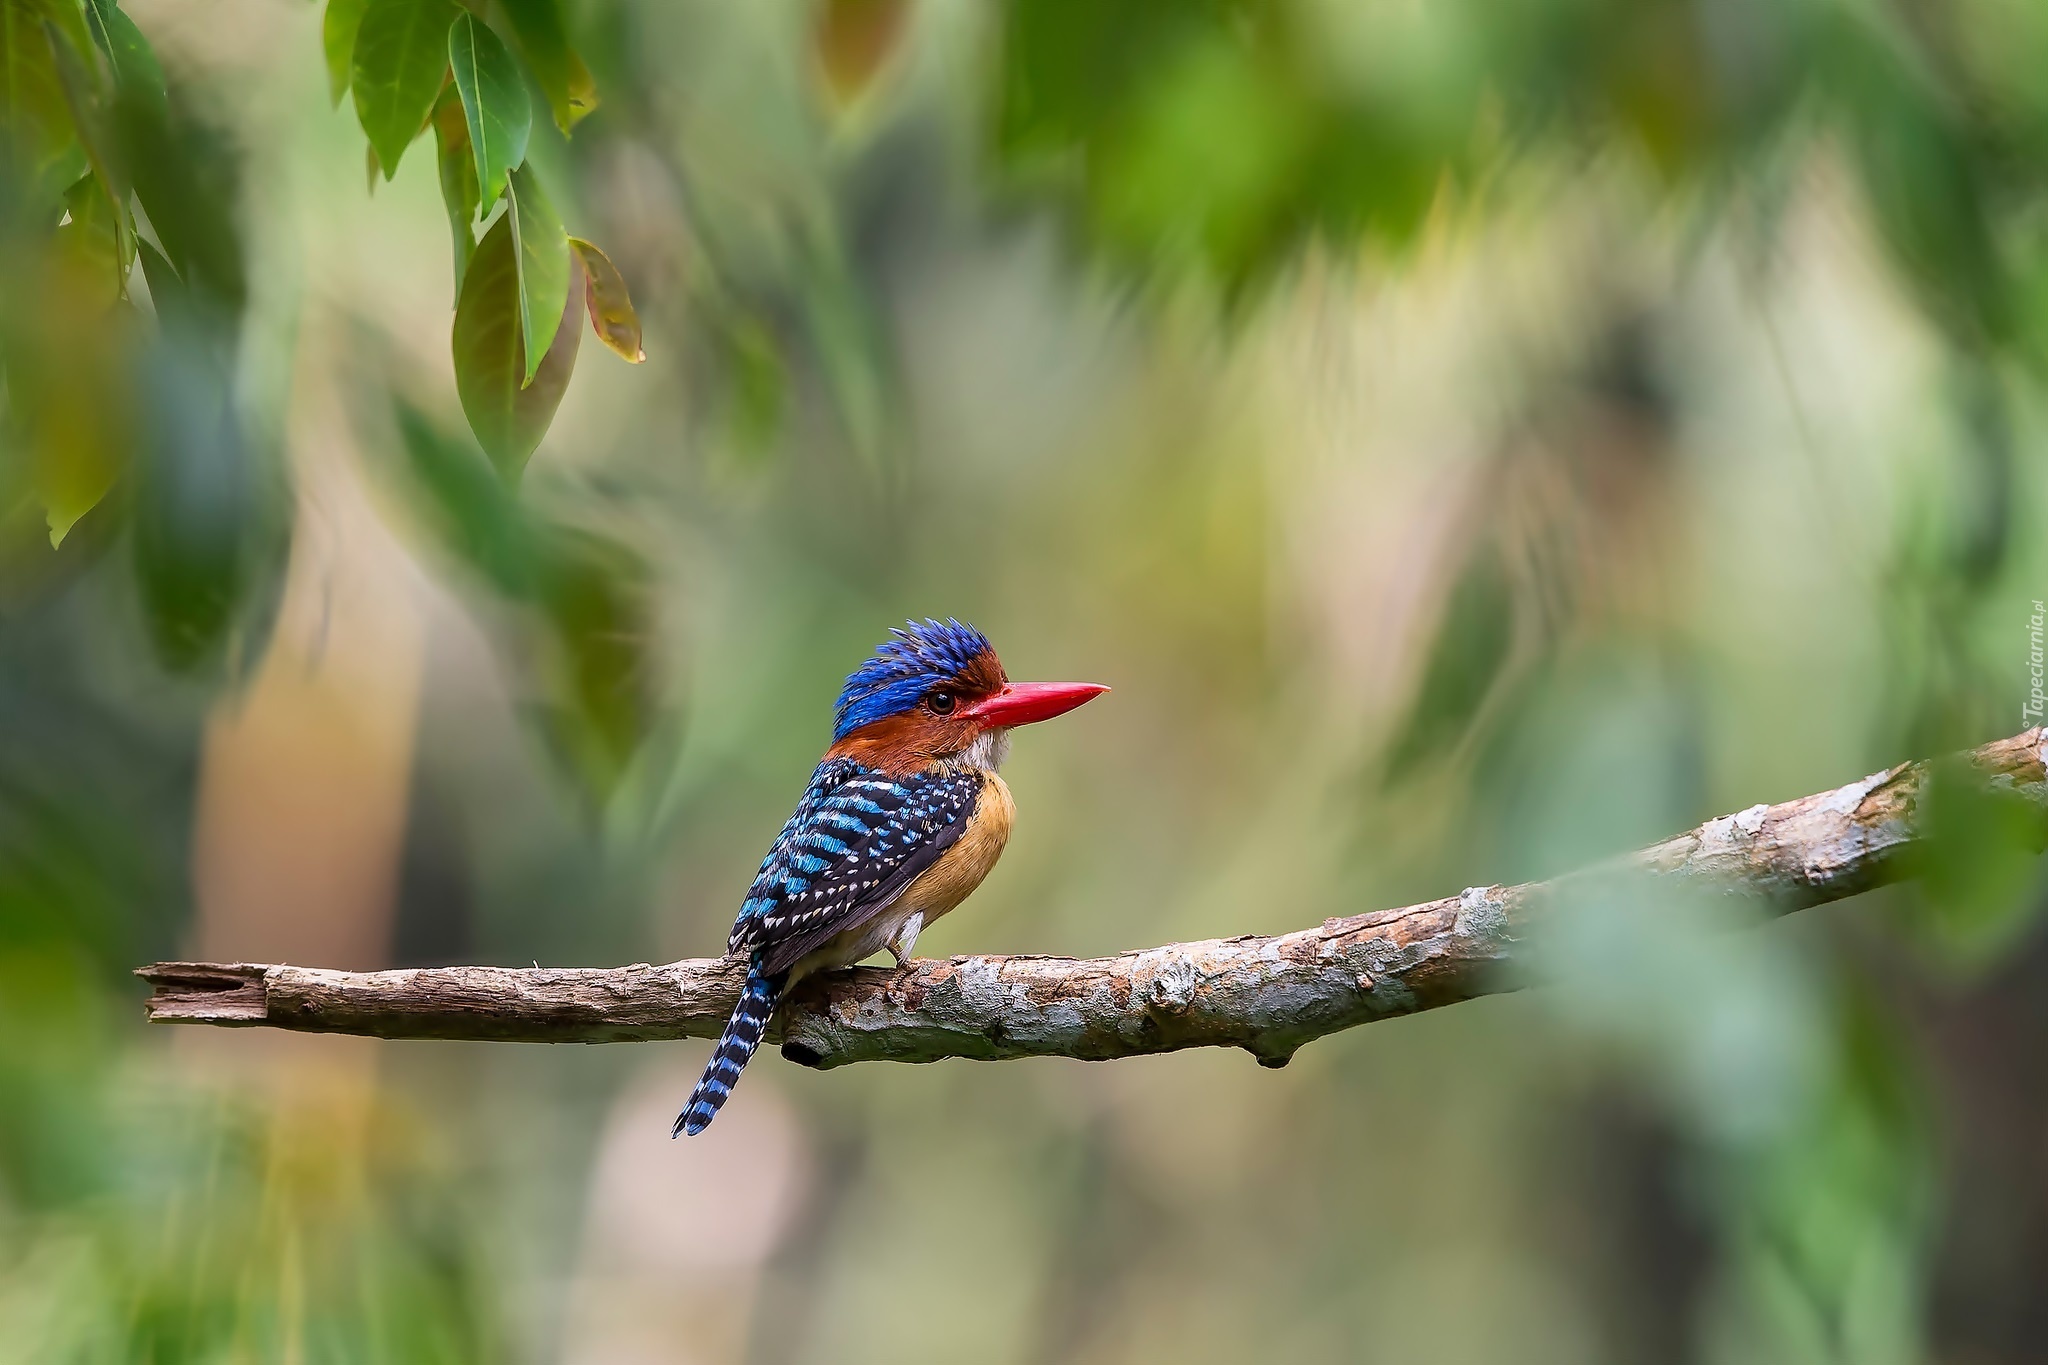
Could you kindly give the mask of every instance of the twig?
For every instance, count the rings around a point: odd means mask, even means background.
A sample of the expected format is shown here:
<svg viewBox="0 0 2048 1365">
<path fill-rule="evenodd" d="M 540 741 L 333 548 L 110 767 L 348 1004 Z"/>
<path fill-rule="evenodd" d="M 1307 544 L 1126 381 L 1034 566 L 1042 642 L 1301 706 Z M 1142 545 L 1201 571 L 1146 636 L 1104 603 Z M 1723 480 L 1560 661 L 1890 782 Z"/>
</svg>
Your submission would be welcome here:
<svg viewBox="0 0 2048 1365">
<path fill-rule="evenodd" d="M 863 1060 L 997 1059 L 1049 1055 L 1095 1060 L 1205 1046 L 1238 1046 L 1276 1067 L 1308 1040 L 1374 1020 L 1434 1008 L 1518 985 L 1502 967 L 1539 905 L 1592 877 L 1622 873 L 1655 885 L 1705 886 L 1787 911 L 1841 899 L 1911 875 L 1917 803 L 1931 770 L 1925 761 L 1898 766 L 1836 790 L 1726 816 L 1608 866 L 1548 883 L 1479 887 L 1429 903 L 1335 919 L 1296 933 L 1175 944 L 1098 959 L 1013 955 L 923 960 L 900 969 L 860 968 L 807 980 L 777 1018 L 784 1056 L 825 1068 Z M 744 971 L 735 961 L 707 959 L 607 969 L 448 967 L 357 973 L 280 965 L 159 963 L 137 971 L 155 988 L 146 1010 L 151 1020 L 414 1038 L 594 1043 L 717 1036 L 735 1000 Z M 1984 780 L 2048 810 L 2048 727 L 1984 745 L 1967 756 Z"/>
</svg>

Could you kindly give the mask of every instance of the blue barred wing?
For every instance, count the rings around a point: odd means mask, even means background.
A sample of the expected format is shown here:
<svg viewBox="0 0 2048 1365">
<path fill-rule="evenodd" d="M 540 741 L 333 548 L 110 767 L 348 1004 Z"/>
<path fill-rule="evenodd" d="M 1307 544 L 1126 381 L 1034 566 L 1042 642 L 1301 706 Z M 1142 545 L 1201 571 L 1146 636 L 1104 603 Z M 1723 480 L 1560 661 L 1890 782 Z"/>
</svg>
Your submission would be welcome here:
<svg viewBox="0 0 2048 1365">
<path fill-rule="evenodd" d="M 777 975 L 839 934 L 866 924 L 946 851 L 966 829 L 980 797 L 984 779 L 977 773 L 942 770 L 896 778 L 844 758 L 821 763 L 797 808 L 769 852 L 732 928 L 729 952 L 758 954 L 766 972 Z"/>
</svg>

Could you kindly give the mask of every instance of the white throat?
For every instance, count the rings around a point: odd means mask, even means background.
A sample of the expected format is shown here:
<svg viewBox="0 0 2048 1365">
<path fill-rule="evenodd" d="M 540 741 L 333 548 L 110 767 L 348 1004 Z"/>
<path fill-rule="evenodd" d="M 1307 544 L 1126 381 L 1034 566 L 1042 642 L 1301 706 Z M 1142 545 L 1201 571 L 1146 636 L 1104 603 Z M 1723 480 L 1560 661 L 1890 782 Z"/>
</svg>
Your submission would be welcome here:
<svg viewBox="0 0 2048 1365">
<path fill-rule="evenodd" d="M 993 772 L 997 771 L 1007 756 L 1010 745 L 1009 729 L 997 728 L 984 731 L 969 746 L 950 758 L 949 764 L 963 768 Z"/>
</svg>

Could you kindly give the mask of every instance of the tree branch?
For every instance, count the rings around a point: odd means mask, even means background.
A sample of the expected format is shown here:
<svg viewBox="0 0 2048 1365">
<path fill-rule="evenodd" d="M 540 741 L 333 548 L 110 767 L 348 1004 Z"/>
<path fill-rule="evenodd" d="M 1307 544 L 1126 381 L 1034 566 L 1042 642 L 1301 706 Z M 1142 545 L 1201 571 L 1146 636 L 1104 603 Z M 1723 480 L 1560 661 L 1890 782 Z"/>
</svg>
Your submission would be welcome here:
<svg viewBox="0 0 2048 1365">
<path fill-rule="evenodd" d="M 1515 987 L 1501 969 L 1540 903 L 1597 877 L 1621 873 L 1657 886 L 1706 886 L 1788 911 L 1840 899 L 1911 876 L 1917 805 L 1931 766 L 1920 761 L 1890 769 L 1836 790 L 1724 817 L 1601 868 L 1546 883 L 1477 887 L 1433 902 L 1325 921 L 1320 927 L 1272 937 L 1250 936 L 1171 945 L 1089 960 L 1019 955 L 922 960 L 898 970 L 867 967 L 810 978 L 783 1008 L 775 1026 L 786 1057 L 820 1068 L 867 1060 L 999 1059 L 1047 1054 L 1095 1060 L 1205 1046 L 1243 1047 L 1266 1065 L 1282 1065 L 1300 1045 L 1331 1032 Z M 735 1002 L 744 971 L 738 962 L 710 958 L 606 970 L 465 966 L 356 973 L 280 965 L 159 963 L 137 971 L 155 988 L 146 1010 L 150 1020 L 416 1038 L 588 1043 L 717 1036 Z M 1975 749 L 1968 757 L 1985 780 L 2048 810 L 2048 727 Z"/>
</svg>

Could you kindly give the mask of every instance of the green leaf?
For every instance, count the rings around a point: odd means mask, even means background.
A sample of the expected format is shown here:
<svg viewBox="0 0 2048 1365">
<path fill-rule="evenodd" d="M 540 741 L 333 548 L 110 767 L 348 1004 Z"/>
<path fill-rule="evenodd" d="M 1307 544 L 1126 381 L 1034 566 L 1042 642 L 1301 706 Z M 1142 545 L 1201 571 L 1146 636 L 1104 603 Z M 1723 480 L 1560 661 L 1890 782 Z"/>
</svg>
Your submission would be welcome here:
<svg viewBox="0 0 2048 1365">
<path fill-rule="evenodd" d="M 40 10 L 46 21 L 56 33 L 64 39 L 72 54 L 85 61 L 92 61 L 95 45 L 85 11 L 81 0 L 40 0 L 33 6 Z"/>
<path fill-rule="evenodd" d="M 215 653 L 227 631 L 248 580 L 243 544 L 252 514 L 249 457 L 221 375 L 203 360 L 203 352 L 167 337 L 142 368 L 142 387 L 150 420 L 140 425 L 140 486 L 135 509 L 134 552 L 143 601 L 158 657 L 170 669 L 185 672 Z"/>
<path fill-rule="evenodd" d="M 47 467 L 39 469 L 38 490 L 44 509 L 49 544 L 52 550 L 60 549 L 76 523 L 100 504 L 116 479 L 116 470 L 103 464 L 74 461 L 59 461 L 54 472 Z"/>
<path fill-rule="evenodd" d="M 28 453 L 34 491 L 43 507 L 51 548 L 60 547 L 76 522 L 100 503 L 124 471 L 135 443 L 128 380 L 137 314 L 122 305 L 124 234 L 119 213 L 95 174 L 87 174 L 64 194 L 69 220 L 57 229 L 34 283 L 22 281 L 17 305 L 34 316 L 34 326 L 9 328 L 6 361 L 9 447 Z"/>
<path fill-rule="evenodd" d="M 96 40 L 105 52 L 114 70 L 116 84 L 123 99 L 138 101 L 148 112 L 161 119 L 168 119 L 168 97 L 163 71 L 146 39 L 128 16 L 108 0 L 91 0 L 89 13 Z"/>
<path fill-rule="evenodd" d="M 364 15 L 370 0 L 329 0 L 323 16 L 322 37 L 332 102 L 338 107 L 350 88 L 354 49 Z"/>
<path fill-rule="evenodd" d="M 623 278 L 603 251 L 587 241 L 570 236 L 569 242 L 580 263 L 585 282 L 585 303 L 595 333 L 605 345 L 631 363 L 645 362 L 641 326 Z"/>
<path fill-rule="evenodd" d="M 476 243 L 473 225 L 480 205 L 474 158 L 470 150 L 466 119 L 461 102 L 452 88 L 445 92 L 435 111 L 439 176 L 443 200 L 453 238 L 455 291 L 459 295 Z"/>
<path fill-rule="evenodd" d="M 493 468 L 469 443 L 445 437 L 426 416 L 400 399 L 396 413 L 415 479 L 427 496 L 429 520 L 443 542 L 501 593 L 516 599 L 529 598 L 534 592 L 536 546 L 534 533 L 520 500 L 496 477 Z"/>
<path fill-rule="evenodd" d="M 502 214 L 480 242 L 466 272 L 457 306 L 452 339 L 458 394 L 473 431 L 506 480 L 516 479 L 551 422 L 570 378 L 580 334 L 580 316 L 564 305 L 544 363 L 535 371 L 529 371 L 523 339 L 519 261 L 513 230 L 514 213 Z"/>
<path fill-rule="evenodd" d="M 539 660 L 549 681 L 548 735 L 565 762 L 600 801 L 616 790 L 653 723 L 648 569 L 628 547 L 586 530 L 552 525 L 543 544 L 539 605 L 550 627 L 548 646 Z"/>
<path fill-rule="evenodd" d="M 449 59 L 467 123 L 482 203 L 494 203 L 504 190 L 510 170 L 524 163 L 531 126 L 531 105 L 520 70 L 501 40 L 485 25 L 465 11 L 449 30 Z"/>
<path fill-rule="evenodd" d="M 837 246 L 828 244 L 810 258 L 802 295 L 803 314 L 825 384 L 854 454 L 873 472 L 884 455 L 883 431 L 888 418 L 889 386 L 880 357 L 885 353 L 874 301 Z"/>
<path fill-rule="evenodd" d="M 103 28 L 116 77 L 115 124 L 120 155 L 134 190 L 166 255 L 189 286 L 230 312 L 240 312 L 246 288 L 238 236 L 231 209 L 237 198 L 234 183 L 237 168 L 224 141 L 196 136 L 173 121 L 162 71 L 144 37 L 125 14 L 108 4 L 94 11 Z"/>
<path fill-rule="evenodd" d="M 72 140 L 71 117 L 46 22 L 46 7 L 35 0 L 0 0 L 0 135 L 18 165 L 40 173 L 57 162 Z M 63 181 L 49 189 L 58 193 Z"/>
<path fill-rule="evenodd" d="M 35 489 L 44 509 L 50 547 L 57 549 L 78 521 L 100 504 L 122 473 L 133 432 L 126 403 L 110 402 L 108 395 L 121 387 L 114 346 L 99 346 L 90 354 L 69 354 L 61 371 L 47 376 L 32 404 L 35 444 Z M 28 377 L 19 366 L 10 375 L 19 383 Z"/>
<path fill-rule="evenodd" d="M 1508 665 L 1514 633 L 1514 586 L 1498 546 L 1489 538 L 1476 543 L 1453 586 L 1414 697 L 1388 748 L 1382 776 L 1389 786 L 1442 761 L 1473 731 Z"/>
<path fill-rule="evenodd" d="M 568 41 L 566 28 L 555 0 L 502 0 L 502 6 L 528 64 L 548 99 L 556 123 L 565 135 L 597 106 L 598 96 L 589 72 Z"/>
<path fill-rule="evenodd" d="M 126 295 L 126 281 L 134 260 L 135 239 L 124 212 L 114 203 L 98 174 L 87 174 L 65 192 L 65 201 L 70 220 L 58 229 L 55 239 L 62 258 L 79 271 L 79 280 L 89 283 L 88 292 L 98 296 L 98 301 L 109 306 Z"/>
<path fill-rule="evenodd" d="M 88 174 L 77 181 L 65 191 L 64 198 L 70 221 L 66 226 L 79 228 L 89 233 L 95 240 L 106 237 L 109 249 L 115 234 L 114 228 L 115 210 L 104 184 L 97 174 Z"/>
<path fill-rule="evenodd" d="M 137 247 L 152 306 L 159 318 L 189 308 L 189 300 L 184 282 L 164 255 L 147 240 L 138 238 Z"/>
<path fill-rule="evenodd" d="M 2035 926 L 2041 911 L 2039 852 L 2048 844 L 2048 820 L 2023 794 L 1994 786 L 1963 758 L 1935 762 L 1917 804 L 1922 839 L 1908 858 L 1915 884 L 1906 912 L 1909 928 L 1958 968 L 1976 969 L 2001 960 L 2017 940 Z"/>
<path fill-rule="evenodd" d="M 372 0 L 363 15 L 353 51 L 351 81 L 358 116 L 388 180 L 395 172 L 405 149 L 423 129 L 447 74 L 447 34 L 459 11 L 449 0 Z"/>
<path fill-rule="evenodd" d="M 502 484 L 468 443 L 450 439 L 401 399 L 396 414 L 428 524 L 446 548 L 506 598 L 526 609 L 515 616 L 520 667 L 543 681 L 533 712 L 560 761 L 601 801 L 615 791 L 654 724 L 649 567 L 630 547 L 589 530 L 553 521 Z"/>
<path fill-rule="evenodd" d="M 546 354 L 569 299 L 570 249 L 564 228 L 530 167 L 514 170 L 508 180 L 512 222 L 517 248 L 520 312 L 525 348 L 525 371 L 521 382 L 531 382 Z"/>
<path fill-rule="evenodd" d="M 98 60 L 94 39 L 84 34 L 82 12 L 78 14 L 81 26 L 72 43 L 53 41 L 53 52 L 77 141 L 95 177 L 109 197 L 108 215 L 111 220 L 123 215 L 113 215 L 112 204 L 126 201 L 128 189 L 119 159 L 113 154 L 116 142 L 111 109 L 114 93 Z M 77 218 L 79 185 L 75 184 L 65 192 L 67 209 Z M 113 230 L 117 248 L 123 230 L 118 226 Z"/>
<path fill-rule="evenodd" d="M 723 342 L 729 379 L 726 421 L 732 441 L 739 450 L 755 459 L 767 453 L 782 427 L 790 386 L 789 365 L 772 330 L 758 316 L 744 315 L 734 318 L 724 330 Z"/>
</svg>

